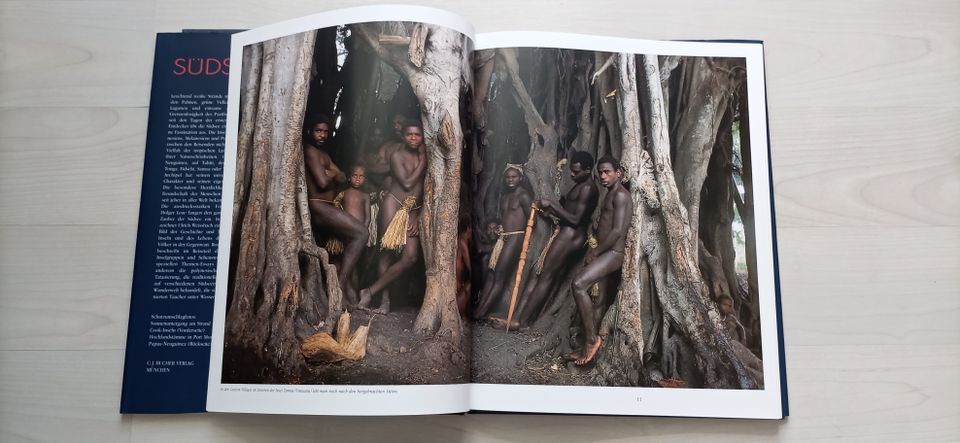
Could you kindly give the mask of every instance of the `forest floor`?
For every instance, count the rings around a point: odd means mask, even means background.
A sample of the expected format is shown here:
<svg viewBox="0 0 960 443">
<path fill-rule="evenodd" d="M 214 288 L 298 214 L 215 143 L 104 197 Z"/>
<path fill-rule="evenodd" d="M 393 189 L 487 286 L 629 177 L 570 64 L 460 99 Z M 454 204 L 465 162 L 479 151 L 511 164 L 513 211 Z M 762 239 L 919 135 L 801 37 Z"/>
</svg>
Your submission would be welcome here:
<svg viewBox="0 0 960 443">
<path fill-rule="evenodd" d="M 315 363 L 310 365 L 313 378 L 304 380 L 304 384 L 452 384 L 469 382 L 468 363 L 467 359 L 471 337 L 465 332 L 461 345 L 466 352 L 458 354 L 445 340 L 421 336 L 412 329 L 418 311 L 412 307 L 399 307 L 387 315 L 373 314 L 367 311 L 357 310 L 351 313 L 351 331 L 369 323 L 370 327 L 365 357 L 358 361 L 344 361 L 336 363 Z"/>
<path fill-rule="evenodd" d="M 386 315 L 375 314 L 359 310 L 351 313 L 351 330 L 355 331 L 360 326 L 370 324 L 366 354 L 362 360 L 310 364 L 311 378 L 303 380 L 303 384 L 449 384 L 474 382 L 479 383 L 551 385 L 590 385 L 592 363 L 581 368 L 559 357 L 533 352 L 540 347 L 543 337 L 533 329 L 506 332 L 492 327 L 486 322 L 464 322 L 465 328 L 461 345 L 465 352 L 459 355 L 443 340 L 421 336 L 412 330 L 418 311 L 412 307 L 402 307 Z"/>
<path fill-rule="evenodd" d="M 551 385 L 592 385 L 590 373 L 593 363 L 580 367 L 557 356 L 553 357 L 541 352 L 536 352 L 542 345 L 543 336 L 532 328 L 521 331 L 506 331 L 494 328 L 488 322 L 474 322 L 473 328 L 472 382 L 477 383 Z"/>
</svg>

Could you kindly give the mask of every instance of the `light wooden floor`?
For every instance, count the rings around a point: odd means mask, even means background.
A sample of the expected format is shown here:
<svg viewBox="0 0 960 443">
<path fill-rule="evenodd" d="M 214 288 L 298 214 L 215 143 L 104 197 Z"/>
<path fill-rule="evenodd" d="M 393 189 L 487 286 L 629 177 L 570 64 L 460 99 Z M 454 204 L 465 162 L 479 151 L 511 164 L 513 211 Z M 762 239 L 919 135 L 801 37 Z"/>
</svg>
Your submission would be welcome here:
<svg viewBox="0 0 960 443">
<path fill-rule="evenodd" d="M 463 13 L 481 31 L 528 29 L 667 39 L 744 38 L 766 41 L 770 125 L 774 167 L 791 418 L 782 422 L 640 418 L 489 415 L 378 419 L 225 415 L 161 416 L 119 416 L 118 408 L 145 135 L 154 33 L 185 28 L 249 28 L 313 12 L 367 2 L 292 1 L 266 6 L 261 1 L 111 0 L 0 0 L 0 441 L 257 441 L 288 440 L 503 441 L 742 441 L 843 439 L 869 441 L 960 440 L 960 71 L 960 3 L 956 1 L 648 2 L 490 1 L 466 3 L 415 1 Z"/>
</svg>

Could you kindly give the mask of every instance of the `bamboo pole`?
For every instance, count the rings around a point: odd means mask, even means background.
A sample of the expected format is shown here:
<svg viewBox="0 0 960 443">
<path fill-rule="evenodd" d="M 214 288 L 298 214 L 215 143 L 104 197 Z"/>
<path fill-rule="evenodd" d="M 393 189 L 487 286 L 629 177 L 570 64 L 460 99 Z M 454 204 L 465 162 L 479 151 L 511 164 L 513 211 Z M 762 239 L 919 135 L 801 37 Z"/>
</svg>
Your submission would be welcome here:
<svg viewBox="0 0 960 443">
<path fill-rule="evenodd" d="M 524 234 L 523 242 L 514 284 L 511 297 L 508 313 L 507 322 L 505 330 L 508 331 L 512 320 L 523 272 L 527 256 L 530 239 L 531 238 L 537 210 L 536 204 L 534 201 L 531 205 L 530 213 Z"/>
</svg>

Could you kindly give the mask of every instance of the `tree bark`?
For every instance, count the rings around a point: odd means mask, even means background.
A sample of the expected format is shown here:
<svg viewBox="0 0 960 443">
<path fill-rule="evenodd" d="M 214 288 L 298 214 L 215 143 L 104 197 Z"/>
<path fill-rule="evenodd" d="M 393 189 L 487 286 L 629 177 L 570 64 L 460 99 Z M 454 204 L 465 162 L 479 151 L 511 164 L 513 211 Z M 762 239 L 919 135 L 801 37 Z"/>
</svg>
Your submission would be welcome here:
<svg viewBox="0 0 960 443">
<path fill-rule="evenodd" d="M 597 76 L 597 84 L 600 92 L 603 120 L 608 138 L 608 143 L 604 153 L 619 158 L 623 156 L 622 152 L 626 144 L 625 135 L 629 130 L 621 129 L 624 94 L 628 93 L 622 89 L 623 83 L 622 74 L 618 79 L 618 72 L 614 70 L 608 70 Z M 598 53 L 597 57 L 607 56 L 613 58 L 616 62 L 623 55 L 613 54 L 609 55 Z M 636 96 L 632 98 L 627 97 L 626 100 L 635 100 Z M 607 97 L 612 93 L 614 97 Z M 622 67 L 618 62 L 618 67 Z"/>
<path fill-rule="evenodd" d="M 675 141 L 677 152 L 674 170 L 680 197 L 686 210 L 692 235 L 690 239 L 690 250 L 697 250 L 700 198 L 710 156 L 713 150 L 717 133 L 731 95 L 738 82 L 732 63 L 698 57 L 690 60 L 691 83 L 683 114 L 678 121 Z"/>
<path fill-rule="evenodd" d="M 645 329 L 641 315 L 642 308 L 651 295 L 641 283 L 641 272 L 643 249 L 640 243 L 642 229 L 646 223 L 647 213 L 651 206 L 644 195 L 645 185 L 649 183 L 649 155 L 643 150 L 636 73 L 636 63 L 634 54 L 621 53 L 616 55 L 618 92 L 616 101 L 618 121 L 617 127 L 622 129 L 622 156 L 621 161 L 625 179 L 629 181 L 629 188 L 633 205 L 630 225 L 627 232 L 620 286 L 613 305 L 601 323 L 601 336 L 610 337 L 611 333 L 618 340 L 608 340 L 607 346 L 597 364 L 597 368 L 607 383 L 635 385 L 639 384 L 646 339 L 644 335 Z"/>
<path fill-rule="evenodd" d="M 303 174 L 301 126 L 307 98 L 310 67 L 316 33 L 308 32 L 263 42 L 263 63 L 261 67 L 259 100 L 254 116 L 242 115 L 241 122 L 254 122 L 249 190 L 235 235 L 240 237 L 233 295 L 227 320 L 225 340 L 225 380 L 240 381 L 252 379 L 287 382 L 297 380 L 303 367 L 299 336 L 309 331 L 296 331 L 304 312 L 314 312 L 320 294 L 305 291 L 300 264 L 300 254 L 315 247 L 309 227 L 303 226 L 302 211 L 306 201 Z M 307 260 L 305 274 L 320 276 L 315 261 Z M 310 315 L 306 322 L 319 324 L 318 315 Z M 253 107 L 245 106 L 244 112 L 254 112 Z M 243 127 L 241 133 L 250 129 Z"/>
<path fill-rule="evenodd" d="M 711 299 L 717 300 L 721 295 L 730 296 L 738 308 L 743 300 L 736 272 L 736 253 L 733 238 L 734 204 L 733 195 L 735 191 L 733 184 L 733 150 L 732 129 L 734 110 L 732 105 L 727 107 L 720 125 L 707 170 L 707 175 L 701 193 L 701 218 L 699 235 L 704 249 L 701 253 L 701 269 L 704 269 L 704 262 L 709 263 L 711 267 L 709 282 L 712 289 Z"/>
<path fill-rule="evenodd" d="M 458 350 L 460 346 L 461 328 L 460 317 L 456 303 L 456 278 L 455 267 L 461 160 L 463 145 L 463 134 L 460 125 L 460 94 L 467 90 L 472 79 L 463 77 L 462 65 L 468 49 L 466 37 L 448 28 L 419 24 L 412 37 L 423 41 L 422 46 L 404 52 L 381 46 L 369 25 L 355 25 L 354 28 L 380 57 L 407 79 L 419 101 L 428 157 L 428 165 L 424 185 L 424 200 L 420 218 L 421 242 L 427 270 L 424 300 L 413 328 L 421 334 L 434 334 L 447 340 Z"/>
<path fill-rule="evenodd" d="M 758 352 L 761 348 L 760 344 L 759 323 L 759 298 L 758 277 L 754 207 L 754 192 L 752 176 L 752 152 L 750 142 L 750 132 L 747 88 L 745 82 L 740 87 L 738 93 L 740 150 L 742 165 L 741 177 L 744 189 L 742 200 L 738 190 L 734 192 L 738 210 L 744 226 L 745 240 L 745 255 L 748 273 L 748 295 L 750 316 L 746 326 L 751 337 L 750 347 Z"/>
<path fill-rule="evenodd" d="M 697 249 L 691 247 L 691 239 L 696 239 L 692 230 L 674 178 L 670 158 L 670 143 L 663 100 L 657 56 L 643 56 L 646 94 L 650 111 L 648 125 L 659 200 L 667 234 L 670 259 L 667 268 L 666 287 L 656 289 L 663 309 L 680 328 L 691 344 L 702 362 L 699 366 L 705 377 L 707 386 L 718 388 L 757 388 L 757 383 L 722 332 L 719 314 L 714 304 L 709 301 L 697 263 Z"/>
</svg>

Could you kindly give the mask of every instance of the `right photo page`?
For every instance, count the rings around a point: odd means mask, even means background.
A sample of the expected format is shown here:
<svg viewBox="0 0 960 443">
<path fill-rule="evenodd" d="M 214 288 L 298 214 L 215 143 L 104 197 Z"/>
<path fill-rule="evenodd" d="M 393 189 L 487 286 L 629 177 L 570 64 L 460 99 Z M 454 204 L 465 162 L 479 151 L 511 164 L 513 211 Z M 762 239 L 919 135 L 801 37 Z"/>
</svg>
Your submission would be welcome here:
<svg viewBox="0 0 960 443">
<path fill-rule="evenodd" d="M 669 55 L 532 47 L 503 47 L 474 53 L 475 90 L 471 107 L 475 127 L 468 147 L 470 171 L 464 171 L 472 197 L 472 289 L 473 349 L 472 382 L 481 384 L 598 386 L 762 390 L 772 381 L 764 377 L 765 364 L 774 365 L 773 378 L 780 378 L 776 335 L 764 348 L 764 328 L 776 329 L 772 225 L 765 124 L 751 137 L 747 57 L 715 55 Z M 758 216 L 762 217 L 763 235 L 758 259 Z M 762 86 L 762 58 L 757 80 Z"/>
</svg>

